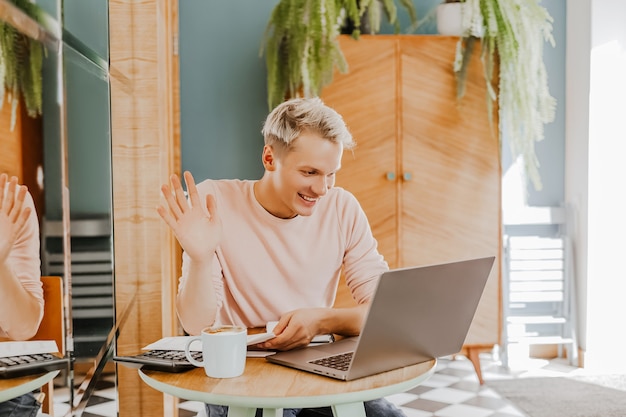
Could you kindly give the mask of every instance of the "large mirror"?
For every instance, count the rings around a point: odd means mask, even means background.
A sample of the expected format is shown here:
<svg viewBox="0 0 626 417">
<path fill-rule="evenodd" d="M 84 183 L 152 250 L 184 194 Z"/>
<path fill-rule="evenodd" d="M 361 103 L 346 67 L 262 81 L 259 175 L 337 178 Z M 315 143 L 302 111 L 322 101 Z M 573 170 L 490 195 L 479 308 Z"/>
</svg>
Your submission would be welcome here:
<svg viewBox="0 0 626 417">
<path fill-rule="evenodd" d="M 108 364 L 112 346 L 114 321 L 111 192 L 111 153 L 110 104 L 108 62 L 108 1 L 38 0 L 38 13 L 31 17 L 22 12 L 17 1 L 0 0 L 0 14 L 3 21 L 44 45 L 42 71 L 42 111 L 39 117 L 29 117 L 21 103 L 14 116 L 10 103 L 3 106 L 0 121 L 3 155 L 0 161 L 0 171 L 18 176 L 28 187 L 34 199 L 40 223 L 42 274 L 60 276 L 64 279 L 66 331 L 65 350 L 71 366 L 54 379 L 60 393 L 55 400 L 55 415 L 81 415 L 89 403 L 90 395 L 98 383 L 115 384 L 114 367 Z"/>
<path fill-rule="evenodd" d="M 62 59 L 62 42 L 59 22 L 60 10 L 52 4 L 45 8 L 35 6 L 29 7 L 29 3 L 1 0 L 0 5 L 0 16 L 4 40 L 2 44 L 3 73 L 6 74 L 7 67 L 14 66 L 17 74 L 31 73 L 35 74 L 30 85 L 39 85 L 35 78 L 40 74 L 40 88 L 28 88 L 21 82 L 18 95 L 11 91 L 4 75 L 2 80 L 3 100 L 0 116 L 1 146 L 3 156 L 0 166 L 0 172 L 17 176 L 20 182 L 27 186 L 34 202 L 40 228 L 41 275 L 61 276 L 63 280 L 63 306 L 65 314 L 66 337 L 56 339 L 58 349 L 68 357 L 72 357 L 72 335 L 71 305 L 68 301 L 71 297 L 71 280 L 69 252 L 69 203 L 67 165 L 67 154 Z M 68 361 L 68 368 L 61 371 L 54 385 L 72 386 L 71 361 Z M 17 48 L 11 48 L 9 39 L 13 39 L 13 45 L 20 43 L 29 53 L 19 53 Z M 32 59 L 35 55 L 41 59 Z M 30 59 L 23 59 L 24 54 Z"/>
</svg>

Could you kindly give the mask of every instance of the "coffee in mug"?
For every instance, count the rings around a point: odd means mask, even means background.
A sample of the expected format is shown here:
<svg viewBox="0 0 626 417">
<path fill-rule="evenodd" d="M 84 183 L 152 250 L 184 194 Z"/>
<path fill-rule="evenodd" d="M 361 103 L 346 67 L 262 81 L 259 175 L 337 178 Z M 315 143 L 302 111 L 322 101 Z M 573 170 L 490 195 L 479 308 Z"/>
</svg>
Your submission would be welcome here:
<svg viewBox="0 0 626 417">
<path fill-rule="evenodd" d="M 210 327 L 203 329 L 200 335 L 190 338 L 187 342 L 185 349 L 186 358 L 194 365 L 198 367 L 204 367 L 207 376 L 215 378 L 227 378 L 236 377 L 242 375 L 245 367 L 247 346 L 247 328 L 238 326 L 221 326 L 217 327 Z M 191 344 L 199 340 L 202 344 L 203 361 L 199 361 L 191 357 L 190 350 Z"/>
</svg>

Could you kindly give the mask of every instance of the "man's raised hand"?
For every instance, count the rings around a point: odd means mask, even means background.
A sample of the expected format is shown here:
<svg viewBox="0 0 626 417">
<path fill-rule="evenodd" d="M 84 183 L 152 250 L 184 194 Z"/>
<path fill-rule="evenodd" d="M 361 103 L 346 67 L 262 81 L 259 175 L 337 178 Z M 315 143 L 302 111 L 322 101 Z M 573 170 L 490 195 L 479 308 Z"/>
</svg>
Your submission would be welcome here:
<svg viewBox="0 0 626 417">
<path fill-rule="evenodd" d="M 15 242 L 18 232 L 26 223 L 31 211 L 30 207 L 23 207 L 27 192 L 27 187 L 18 185 L 17 177 L 11 177 L 10 182 L 7 175 L 3 173 L 0 176 L 0 262 L 3 262 L 8 256 Z"/>
<path fill-rule="evenodd" d="M 200 261 L 209 260 L 222 238 L 222 226 L 215 199 L 213 195 L 207 195 L 203 206 L 200 198 L 193 177 L 190 172 L 186 171 L 184 177 L 188 192 L 189 200 L 185 195 L 181 183 L 177 175 L 172 175 L 170 179 L 171 185 L 163 184 L 161 190 L 166 202 L 167 207 L 160 205 L 156 208 L 159 214 L 172 230 L 183 249 L 192 260 Z"/>
</svg>

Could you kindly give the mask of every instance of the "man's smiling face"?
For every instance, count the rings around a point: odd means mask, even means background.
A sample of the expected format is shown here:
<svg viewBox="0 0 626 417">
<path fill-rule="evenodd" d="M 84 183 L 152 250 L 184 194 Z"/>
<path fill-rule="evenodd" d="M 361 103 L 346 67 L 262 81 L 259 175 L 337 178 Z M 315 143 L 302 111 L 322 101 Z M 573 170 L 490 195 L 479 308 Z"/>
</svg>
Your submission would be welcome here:
<svg viewBox="0 0 626 417">
<path fill-rule="evenodd" d="M 274 155 L 272 165 L 268 168 L 266 156 L 264 154 L 264 162 L 271 173 L 271 181 L 274 194 L 274 201 L 270 207 L 265 207 L 270 213 L 281 218 L 291 218 L 297 215 L 308 216 L 312 214 L 319 199 L 325 195 L 330 188 L 334 186 L 336 172 L 340 169 L 343 150 L 342 144 L 332 142 L 314 133 L 306 131 L 295 140 L 291 149 L 280 156 Z M 270 149 L 265 149 L 264 153 L 273 151 Z"/>
</svg>

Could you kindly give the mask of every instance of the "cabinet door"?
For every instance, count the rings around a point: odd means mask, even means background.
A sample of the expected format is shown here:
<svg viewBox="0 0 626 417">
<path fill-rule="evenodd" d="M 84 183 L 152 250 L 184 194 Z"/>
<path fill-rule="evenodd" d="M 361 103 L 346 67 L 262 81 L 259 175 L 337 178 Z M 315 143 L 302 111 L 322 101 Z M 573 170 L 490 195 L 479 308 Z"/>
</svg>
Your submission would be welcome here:
<svg viewBox="0 0 626 417">
<path fill-rule="evenodd" d="M 21 115 L 18 110 L 14 129 L 10 129 L 12 108 L 11 103 L 5 103 L 0 112 L 0 148 L 3 152 L 0 152 L 0 173 L 5 173 L 10 176 L 17 176 L 21 182 L 23 181 L 22 174 L 22 144 L 21 121 Z"/>
<path fill-rule="evenodd" d="M 468 72 L 465 97 L 459 103 L 456 99 L 456 83 L 452 69 L 457 38 L 440 36 L 407 36 L 401 38 L 401 117 L 402 121 L 401 146 L 402 171 L 411 177 L 403 181 L 401 203 L 400 258 L 403 266 L 431 264 L 485 256 L 500 255 L 500 171 L 499 144 L 496 115 L 490 125 L 486 102 L 486 89 L 479 54 L 475 53 Z M 500 268 L 498 260 L 494 266 L 465 344 L 497 344 L 499 332 L 499 282 Z"/>
<path fill-rule="evenodd" d="M 346 188 L 356 196 L 367 215 L 381 252 L 392 267 L 398 266 L 397 238 L 398 184 L 395 178 L 387 179 L 387 173 L 397 176 L 397 79 L 396 39 L 393 37 L 365 35 L 357 41 L 348 36 L 342 36 L 340 40 L 342 49 L 349 65 L 349 74 L 336 74 L 332 84 L 324 89 L 322 97 L 326 104 L 332 107 L 342 115 L 357 143 L 357 147 L 352 151 L 345 151 L 342 163 L 342 167 L 337 176 L 337 185 Z"/>
<path fill-rule="evenodd" d="M 0 112 L 0 173 L 5 173 L 10 176 L 17 176 L 19 183 L 27 186 L 32 197 L 39 217 L 45 212 L 43 190 L 38 181 L 38 170 L 43 164 L 42 117 L 31 118 L 27 113 L 23 100 L 20 98 L 16 112 L 15 127 L 11 129 L 12 106 L 10 102 L 6 101 Z"/>
</svg>

